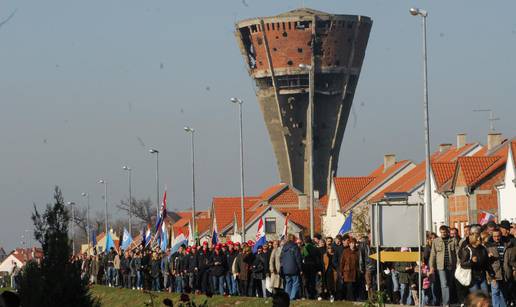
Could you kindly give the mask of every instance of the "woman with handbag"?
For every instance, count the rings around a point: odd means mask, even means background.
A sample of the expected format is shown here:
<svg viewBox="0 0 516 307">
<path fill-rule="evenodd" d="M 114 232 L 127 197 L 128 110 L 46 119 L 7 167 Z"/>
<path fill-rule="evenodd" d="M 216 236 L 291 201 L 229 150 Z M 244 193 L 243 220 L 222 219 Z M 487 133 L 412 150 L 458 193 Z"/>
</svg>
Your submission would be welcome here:
<svg viewBox="0 0 516 307">
<path fill-rule="evenodd" d="M 486 279 L 486 273 L 494 277 L 494 273 L 489 263 L 489 259 L 487 249 L 481 244 L 480 227 L 471 227 L 470 234 L 467 239 L 467 243 L 464 247 L 460 249 L 459 254 L 460 265 L 463 270 L 471 270 L 471 281 L 469 287 L 469 292 L 481 291 L 488 295 L 488 289 Z"/>
</svg>

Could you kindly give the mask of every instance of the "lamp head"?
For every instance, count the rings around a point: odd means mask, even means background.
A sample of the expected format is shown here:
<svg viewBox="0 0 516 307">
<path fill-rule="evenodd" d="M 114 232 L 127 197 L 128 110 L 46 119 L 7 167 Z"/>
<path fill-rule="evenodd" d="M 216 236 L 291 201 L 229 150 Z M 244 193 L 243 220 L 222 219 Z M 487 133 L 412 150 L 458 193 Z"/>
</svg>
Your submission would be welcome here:
<svg viewBox="0 0 516 307">
<path fill-rule="evenodd" d="M 105 182 L 105 180 L 101 179 L 97 181 L 99 182 L 97 183 L 101 184 L 104 184 Z"/>
<path fill-rule="evenodd" d="M 160 152 L 156 149 L 153 148 L 148 151 L 152 154 L 157 153 L 158 153 Z"/>
<path fill-rule="evenodd" d="M 423 17 L 427 17 L 428 14 L 427 11 L 417 8 L 410 8 L 409 11 L 412 16 L 417 16 L 419 15 Z"/>
<path fill-rule="evenodd" d="M 88 196 L 88 194 L 83 192 L 82 194 L 81 192 L 81 196 L 86 197 Z"/>
<path fill-rule="evenodd" d="M 302 63 L 298 65 L 299 68 L 304 69 L 311 69 L 311 66 L 303 63 Z"/>
<path fill-rule="evenodd" d="M 230 98 L 230 101 L 234 103 L 242 104 L 243 102 L 244 101 L 240 99 L 235 97 L 231 97 L 233 98 Z"/>
<path fill-rule="evenodd" d="M 195 130 L 193 128 L 186 126 L 185 125 L 184 130 L 187 132 L 192 132 L 192 134 Z"/>
<path fill-rule="evenodd" d="M 132 170 L 131 169 L 131 168 L 127 166 L 123 166 L 122 169 L 128 171 Z"/>
</svg>

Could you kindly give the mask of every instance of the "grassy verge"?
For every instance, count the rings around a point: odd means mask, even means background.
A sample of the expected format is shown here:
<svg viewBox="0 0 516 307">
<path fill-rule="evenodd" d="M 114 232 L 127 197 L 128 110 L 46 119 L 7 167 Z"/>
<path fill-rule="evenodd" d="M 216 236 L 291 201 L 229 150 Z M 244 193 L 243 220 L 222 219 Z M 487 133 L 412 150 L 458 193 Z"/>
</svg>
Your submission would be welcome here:
<svg viewBox="0 0 516 307">
<path fill-rule="evenodd" d="M 103 286 L 94 286 L 91 289 L 93 296 L 99 298 L 103 306 L 164 306 L 163 299 L 168 298 L 172 300 L 175 306 L 177 306 L 180 298 L 179 294 L 157 293 L 158 292 L 145 293 L 141 291 L 124 289 L 111 288 Z M 200 304 L 207 300 L 209 306 L 232 306 L 241 305 L 247 307 L 257 307 L 272 306 L 272 302 L 271 298 L 267 299 L 242 297 L 231 297 L 215 296 L 208 298 L 204 295 L 190 295 L 190 297 L 196 304 Z M 328 301 L 311 301 L 310 300 L 293 302 L 290 306 L 345 306 L 350 307 L 357 304 L 350 302 L 337 302 L 331 303 Z"/>
</svg>

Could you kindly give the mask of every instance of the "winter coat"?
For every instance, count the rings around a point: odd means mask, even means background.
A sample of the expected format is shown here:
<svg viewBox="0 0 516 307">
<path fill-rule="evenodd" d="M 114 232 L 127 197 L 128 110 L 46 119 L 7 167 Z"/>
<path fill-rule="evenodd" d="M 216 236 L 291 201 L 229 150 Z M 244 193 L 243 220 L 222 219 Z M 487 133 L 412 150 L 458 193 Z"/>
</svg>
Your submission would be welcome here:
<svg viewBox="0 0 516 307">
<path fill-rule="evenodd" d="M 359 258 L 358 250 L 351 250 L 350 248 L 346 248 L 343 252 L 340 261 L 340 272 L 343 282 L 355 282 L 357 279 L 358 270 Z"/>
<path fill-rule="evenodd" d="M 430 267 L 437 270 L 441 270 L 448 269 L 444 267 L 445 265 L 445 258 L 444 260 L 445 252 L 445 244 L 442 238 L 438 237 L 432 241 L 432 245 L 429 260 Z M 449 269 L 454 269 L 456 265 L 457 260 L 455 256 L 459 248 L 459 244 L 456 238 L 449 238 L 448 246 L 448 253 L 450 258 L 449 265 Z"/>
<path fill-rule="evenodd" d="M 120 269 L 123 275 L 124 274 L 129 274 L 129 264 L 131 260 L 131 258 L 130 257 L 126 258 L 127 257 L 123 256 L 120 259 Z"/>
<path fill-rule="evenodd" d="M 488 253 L 486 249 L 483 245 L 479 245 L 476 247 L 471 246 L 468 242 L 465 247 L 460 249 L 459 254 L 460 263 L 461 267 L 467 269 L 471 269 L 472 273 L 472 281 L 484 279 L 486 272 L 492 277 L 494 277 L 494 272 L 489 264 L 489 260 Z M 473 255 L 477 257 L 477 262 L 473 262 L 472 259 Z"/>
<path fill-rule="evenodd" d="M 201 272 L 201 273 L 206 271 L 210 268 L 211 262 L 211 254 L 208 250 L 204 251 L 203 252 L 202 250 L 197 253 L 198 265 L 199 272 Z"/>
<path fill-rule="evenodd" d="M 198 268 L 198 258 L 197 253 L 193 254 L 194 253 L 189 253 L 185 258 L 187 265 L 186 271 L 189 273 L 194 273 L 196 268 L 197 270 Z"/>
<path fill-rule="evenodd" d="M 249 270 L 254 258 L 252 254 L 245 255 L 243 254 L 239 254 L 235 260 L 235 272 L 239 274 L 238 278 L 241 280 L 249 280 Z"/>
<path fill-rule="evenodd" d="M 120 261 L 121 263 L 120 257 L 117 253 L 114 258 L 113 263 L 114 269 L 119 270 L 120 270 Z"/>
<path fill-rule="evenodd" d="M 399 283 L 402 284 L 409 284 L 410 282 L 410 276 L 413 272 L 412 266 L 413 268 L 413 263 L 407 262 L 397 262 L 394 264 L 394 268 L 399 274 Z M 411 269 L 406 269 L 409 268 Z"/>
<path fill-rule="evenodd" d="M 271 281 L 271 287 L 274 288 L 282 288 L 282 282 L 280 274 L 281 267 L 280 264 L 280 259 L 282 247 L 278 247 L 273 249 L 270 255 L 269 268 L 270 275 Z"/>
<path fill-rule="evenodd" d="M 502 274 L 503 263 L 503 259 L 500 259 L 497 247 L 498 247 L 498 243 L 494 242 L 487 244 L 486 249 L 488 254 L 491 253 L 492 255 L 489 259 L 489 263 L 494 273 L 494 275 L 493 279 L 495 279 L 499 281 L 504 279 L 503 272 Z"/>
<path fill-rule="evenodd" d="M 137 274 L 138 269 L 141 264 L 140 259 L 138 258 L 132 258 L 129 263 L 130 276 L 135 277 Z"/>
<path fill-rule="evenodd" d="M 153 278 L 158 278 L 160 273 L 161 264 L 159 259 L 153 259 L 150 264 L 151 268 L 151 272 L 150 270 L 151 276 Z"/>
<path fill-rule="evenodd" d="M 255 255 L 252 265 L 251 270 L 253 279 L 257 279 L 262 280 L 266 278 L 265 274 L 266 270 L 266 255 L 262 253 Z"/>
<path fill-rule="evenodd" d="M 335 257 L 335 255 L 331 255 L 325 252 L 322 256 L 322 264 L 323 268 L 322 275 L 322 280 L 323 288 L 328 291 L 335 294 L 337 275 L 337 271 L 334 265 L 333 257 Z"/>
<path fill-rule="evenodd" d="M 283 247 L 281 252 L 280 261 L 281 269 L 281 273 L 285 275 L 299 275 L 302 270 L 302 263 L 300 250 L 298 246 L 294 242 L 288 241 Z"/>
<path fill-rule="evenodd" d="M 212 262 L 212 268 L 211 272 L 212 276 L 220 277 L 221 276 L 225 275 L 226 271 L 226 267 L 227 259 L 224 253 L 220 252 L 217 255 L 217 252 L 214 252 L 211 258 Z"/>
<path fill-rule="evenodd" d="M 512 242 L 508 244 L 507 243 L 503 262 L 504 274 L 504 279 L 507 281 L 512 281 L 516 280 L 516 245 Z"/>
<path fill-rule="evenodd" d="M 233 250 L 234 251 L 229 251 L 225 253 L 226 261 L 226 269 L 229 271 L 231 271 L 235 260 L 238 254 L 238 253 Z"/>
<path fill-rule="evenodd" d="M 302 263 L 303 272 L 307 274 L 312 274 L 322 271 L 321 256 L 318 249 L 311 243 L 306 243 L 302 250 L 302 259 L 303 265 Z"/>
</svg>

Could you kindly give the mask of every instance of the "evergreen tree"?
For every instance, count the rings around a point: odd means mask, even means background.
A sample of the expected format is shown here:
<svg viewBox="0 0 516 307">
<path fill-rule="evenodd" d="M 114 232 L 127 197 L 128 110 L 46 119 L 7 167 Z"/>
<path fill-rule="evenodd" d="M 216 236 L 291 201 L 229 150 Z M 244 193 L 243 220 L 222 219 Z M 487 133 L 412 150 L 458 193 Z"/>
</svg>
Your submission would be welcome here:
<svg viewBox="0 0 516 307">
<path fill-rule="evenodd" d="M 41 244 L 44 256 L 39 266 L 32 264 L 26 266 L 23 272 L 20 285 L 20 295 L 23 306 L 100 306 L 99 302 L 91 297 L 86 281 L 80 278 L 80 268 L 70 262 L 71 252 L 71 247 L 68 237 L 68 226 L 70 218 L 66 209 L 60 189 L 56 186 L 54 194 L 54 204 L 47 205 L 45 212 L 41 215 L 35 207 L 32 217 L 35 227 L 34 236 Z"/>
</svg>

